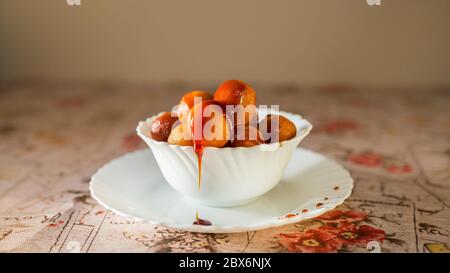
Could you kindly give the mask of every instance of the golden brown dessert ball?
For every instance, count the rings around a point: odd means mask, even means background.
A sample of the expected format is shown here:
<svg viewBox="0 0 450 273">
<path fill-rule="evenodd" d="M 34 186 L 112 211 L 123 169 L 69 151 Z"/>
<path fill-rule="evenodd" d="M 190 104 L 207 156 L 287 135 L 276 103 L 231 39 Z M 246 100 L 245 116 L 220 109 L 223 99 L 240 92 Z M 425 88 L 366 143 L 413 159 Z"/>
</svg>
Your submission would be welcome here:
<svg viewBox="0 0 450 273">
<path fill-rule="evenodd" d="M 256 92 L 251 86 L 244 82 L 239 80 L 229 80 L 222 83 L 217 89 L 214 95 L 214 99 L 224 105 L 231 105 L 235 106 L 240 105 L 244 107 L 253 106 L 248 113 L 245 113 L 245 120 L 238 120 L 238 115 L 236 114 L 234 115 L 235 123 L 239 125 L 248 124 L 250 119 L 253 118 L 256 113 Z"/>
<path fill-rule="evenodd" d="M 175 145 L 188 146 L 193 146 L 193 142 L 189 131 L 184 124 L 180 124 L 172 130 L 168 138 L 168 143 Z"/>
<path fill-rule="evenodd" d="M 177 113 L 179 118 L 182 122 L 184 122 L 187 115 L 194 105 L 195 101 L 195 98 L 198 97 L 202 99 L 203 100 L 208 100 L 213 98 L 213 96 L 209 93 L 204 91 L 196 90 L 197 91 L 192 91 L 185 94 L 181 99 L 177 109 Z"/>
<path fill-rule="evenodd" d="M 293 123 L 287 118 L 283 116 L 270 114 L 265 117 L 259 124 L 259 129 L 263 138 L 266 143 L 272 143 L 277 141 L 275 136 L 275 139 L 271 139 L 271 135 L 273 134 L 278 137 L 278 142 L 280 142 L 294 138 L 297 130 L 295 124 Z M 272 127 L 272 119 L 274 119 L 275 124 L 273 129 Z M 276 122 L 276 117 L 278 117 L 278 122 Z"/>
<path fill-rule="evenodd" d="M 222 83 L 217 89 L 214 95 L 214 100 L 226 105 L 236 105 L 241 104 L 245 106 L 250 105 L 256 105 L 256 93 L 254 89 L 249 85 L 242 81 L 238 80 L 229 80 Z"/>
<path fill-rule="evenodd" d="M 204 147 L 215 147 L 219 148 L 225 146 L 231 138 L 230 122 L 227 118 L 223 105 L 213 100 L 203 100 L 202 103 L 196 104 L 189 113 L 188 118 L 189 129 L 193 140 L 199 140 Z M 194 131 L 201 128 L 201 131 L 196 135 Z M 194 124 L 195 121 L 199 122 L 195 128 Z"/>
<path fill-rule="evenodd" d="M 235 129 L 234 139 L 231 142 L 231 146 L 234 147 L 251 147 L 262 144 L 264 142 L 261 137 L 259 130 L 255 127 L 248 125 L 244 125 L 246 126 L 237 126 Z M 239 130 L 245 130 L 240 132 Z M 242 135 L 243 132 L 246 135 Z"/>
<path fill-rule="evenodd" d="M 175 116 L 171 116 L 173 115 L 169 112 L 165 112 L 159 116 L 155 119 L 151 125 L 150 132 L 151 138 L 157 141 L 167 141 L 168 138 L 171 132 L 171 131 L 173 124 L 179 119 Z"/>
</svg>

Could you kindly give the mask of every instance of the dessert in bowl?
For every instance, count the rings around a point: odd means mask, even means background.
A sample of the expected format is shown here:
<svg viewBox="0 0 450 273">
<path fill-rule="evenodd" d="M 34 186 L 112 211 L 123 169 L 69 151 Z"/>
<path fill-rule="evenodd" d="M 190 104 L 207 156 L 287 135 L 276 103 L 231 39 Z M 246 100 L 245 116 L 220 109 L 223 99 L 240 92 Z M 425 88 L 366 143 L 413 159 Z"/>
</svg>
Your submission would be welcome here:
<svg viewBox="0 0 450 273">
<path fill-rule="evenodd" d="M 296 147 L 312 128 L 311 124 L 299 115 L 271 109 L 253 107 L 243 115 L 235 112 L 223 111 L 226 113 L 213 115 L 214 121 L 214 137 L 208 136 L 204 129 L 211 117 L 205 118 L 205 109 L 212 105 L 220 110 L 229 105 L 256 106 L 256 94 L 252 88 L 243 82 L 232 80 L 221 84 L 213 97 L 202 91 L 194 91 L 185 95 L 174 113 L 161 113 L 140 122 L 137 127 L 137 133 L 150 147 L 164 177 L 170 186 L 187 198 L 203 205 L 217 207 L 228 207 L 246 204 L 268 192 L 280 182 L 286 167 Z M 200 120 L 200 131 L 192 124 L 195 119 Z M 193 103 L 193 97 L 202 97 L 200 103 Z"/>
</svg>

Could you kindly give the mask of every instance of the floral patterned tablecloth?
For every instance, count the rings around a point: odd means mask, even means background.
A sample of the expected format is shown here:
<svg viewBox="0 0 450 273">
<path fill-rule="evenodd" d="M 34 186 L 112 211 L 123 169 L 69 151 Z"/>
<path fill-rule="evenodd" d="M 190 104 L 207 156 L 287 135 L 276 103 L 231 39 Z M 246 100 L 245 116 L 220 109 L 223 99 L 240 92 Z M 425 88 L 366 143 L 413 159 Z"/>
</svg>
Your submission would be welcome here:
<svg viewBox="0 0 450 273">
<path fill-rule="evenodd" d="M 133 150 L 147 148 L 135 134 L 136 122 L 148 116 L 171 108 L 185 91 L 201 88 L 211 90 L 213 85 L 203 84 L 192 85 L 178 82 L 157 85 L 145 84 L 107 83 L 65 84 L 32 81 L 2 84 L 0 91 L 0 252 L 7 252 L 233 252 L 450 252 L 450 90 L 443 88 L 365 88 L 340 85 L 317 87 L 298 87 L 290 85 L 255 86 L 260 104 L 279 104 L 282 110 L 302 114 L 316 126 L 301 145 L 335 159 L 350 171 L 355 181 L 355 187 L 350 198 L 340 207 L 317 218 L 277 228 L 234 234 L 202 234 L 185 232 L 133 221 L 106 210 L 91 198 L 88 189 L 89 178 L 97 169 L 110 160 Z"/>
</svg>

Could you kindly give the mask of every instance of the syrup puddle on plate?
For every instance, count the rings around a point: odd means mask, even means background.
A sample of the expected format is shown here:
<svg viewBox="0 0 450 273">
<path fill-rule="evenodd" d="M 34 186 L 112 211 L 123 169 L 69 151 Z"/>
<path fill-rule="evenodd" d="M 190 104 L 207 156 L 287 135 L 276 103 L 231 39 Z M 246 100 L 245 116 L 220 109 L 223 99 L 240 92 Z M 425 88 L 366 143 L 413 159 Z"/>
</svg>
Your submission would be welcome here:
<svg viewBox="0 0 450 273">
<path fill-rule="evenodd" d="M 195 222 L 194 220 L 193 225 L 212 226 L 211 225 L 213 224 L 208 220 L 199 218 L 198 214 L 199 215 L 198 210 L 197 209 L 196 213 Z"/>
</svg>

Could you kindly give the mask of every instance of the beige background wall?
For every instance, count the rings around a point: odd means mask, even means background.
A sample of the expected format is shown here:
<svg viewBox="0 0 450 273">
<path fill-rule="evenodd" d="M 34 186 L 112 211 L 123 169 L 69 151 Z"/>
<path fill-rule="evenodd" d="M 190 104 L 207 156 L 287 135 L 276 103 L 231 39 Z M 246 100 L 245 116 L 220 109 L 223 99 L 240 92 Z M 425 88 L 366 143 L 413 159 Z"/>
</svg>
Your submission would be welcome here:
<svg viewBox="0 0 450 273">
<path fill-rule="evenodd" d="M 450 84 L 450 0 L 382 0 L 382 6 L 369 7 L 365 0 L 242 0 L 238 1 L 192 0 L 173 1 L 167 0 L 81 0 L 82 6 L 69 7 L 64 0 L 0 0 L 0 79 L 8 80 L 29 77 L 41 77 L 60 80 L 84 80 L 107 79 L 141 81 L 185 80 L 190 81 L 218 81 L 229 78 L 239 78 L 249 81 L 311 84 L 337 82 L 365 84 L 402 85 Z"/>
</svg>

